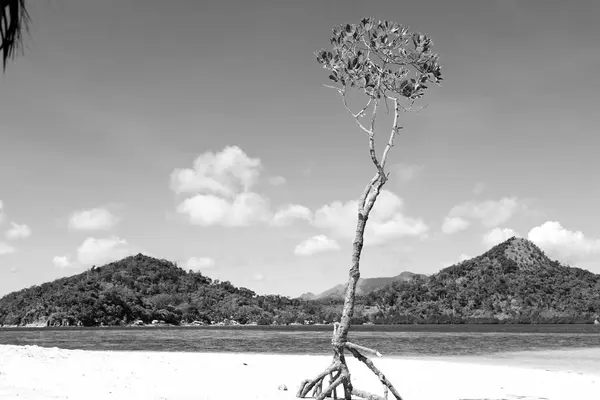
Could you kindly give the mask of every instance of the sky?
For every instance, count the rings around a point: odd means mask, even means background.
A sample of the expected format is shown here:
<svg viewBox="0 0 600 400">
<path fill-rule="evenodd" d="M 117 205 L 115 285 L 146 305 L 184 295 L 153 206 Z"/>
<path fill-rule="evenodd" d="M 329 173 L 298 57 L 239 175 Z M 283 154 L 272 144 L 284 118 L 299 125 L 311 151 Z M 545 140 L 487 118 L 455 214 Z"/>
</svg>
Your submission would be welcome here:
<svg viewBox="0 0 600 400">
<path fill-rule="evenodd" d="M 297 296 L 305 292 L 320 292 L 347 279 L 356 215 L 356 200 L 373 174 L 366 138 L 346 112 L 337 93 L 324 87 L 328 74 L 314 59 L 313 52 L 328 47 L 333 26 L 358 22 L 363 17 L 392 20 L 431 36 L 443 67 L 444 83 L 431 89 L 420 103 L 422 110 L 401 116 L 403 129 L 389 159 L 390 177 L 368 223 L 361 267 L 361 277 L 393 276 L 405 271 L 428 274 L 483 252 L 512 235 L 531 239 L 553 258 L 600 274 L 600 229 L 597 208 L 600 203 L 600 147 L 598 102 L 600 61 L 600 2 L 594 1 L 306 1 L 173 1 L 141 0 L 29 1 L 32 24 L 23 55 L 10 64 L 0 79 L 0 295 L 65 276 L 139 252 L 176 262 L 179 266 L 262 293 Z M 389 132 L 384 118 L 376 137 L 380 144 Z"/>
</svg>

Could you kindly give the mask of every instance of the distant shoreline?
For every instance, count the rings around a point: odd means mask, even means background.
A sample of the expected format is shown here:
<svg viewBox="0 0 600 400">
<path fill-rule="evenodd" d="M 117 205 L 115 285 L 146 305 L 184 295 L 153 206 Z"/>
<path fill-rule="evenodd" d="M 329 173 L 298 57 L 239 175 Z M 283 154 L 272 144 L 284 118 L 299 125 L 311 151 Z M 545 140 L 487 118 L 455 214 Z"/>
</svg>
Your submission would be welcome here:
<svg viewBox="0 0 600 400">
<path fill-rule="evenodd" d="M 333 323 L 329 324 L 272 324 L 268 325 L 248 324 L 194 324 L 186 323 L 177 325 L 173 324 L 162 323 L 160 324 L 138 324 L 116 325 L 80 326 L 75 325 L 65 326 L 50 326 L 43 324 L 13 325 L 0 325 L 0 329 L 41 329 L 45 328 L 52 329 L 115 329 L 166 328 L 224 328 L 239 329 L 252 328 L 256 329 L 267 328 L 289 328 L 293 327 L 300 328 L 316 328 L 320 329 L 333 326 Z M 597 326 L 600 333 L 600 325 L 593 322 L 548 323 L 514 323 L 508 322 L 506 323 L 459 323 L 455 324 L 447 323 L 440 324 L 430 323 L 392 324 L 359 324 L 351 325 L 354 329 L 362 327 L 368 327 L 374 329 L 377 327 L 394 327 L 457 326 L 548 326 L 585 326 L 590 325 Z"/>
</svg>

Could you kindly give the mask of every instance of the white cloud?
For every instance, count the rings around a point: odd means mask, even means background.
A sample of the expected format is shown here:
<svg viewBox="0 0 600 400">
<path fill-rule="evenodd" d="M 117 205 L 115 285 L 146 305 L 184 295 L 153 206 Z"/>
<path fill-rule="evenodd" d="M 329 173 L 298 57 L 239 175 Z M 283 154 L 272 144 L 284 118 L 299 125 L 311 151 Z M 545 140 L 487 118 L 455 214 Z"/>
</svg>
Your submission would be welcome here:
<svg viewBox="0 0 600 400">
<path fill-rule="evenodd" d="M 212 258 L 206 257 L 192 257 L 187 260 L 186 265 L 187 269 L 192 269 L 190 270 L 197 271 L 203 269 L 210 269 L 215 267 L 215 262 Z"/>
<path fill-rule="evenodd" d="M 350 201 L 346 203 L 343 203 L 339 201 L 335 201 L 323 206 L 316 210 L 314 216 L 314 224 L 317 228 L 330 230 L 337 236 L 347 236 L 350 234 L 354 233 L 357 217 L 357 201 Z"/>
<path fill-rule="evenodd" d="M 488 200 L 480 202 L 470 201 L 465 202 L 454 207 L 449 212 L 448 217 L 460 217 L 466 219 L 479 220 L 485 226 L 490 228 L 495 227 L 509 220 L 515 214 L 518 209 L 519 205 L 517 198 L 513 197 L 504 197 L 497 201 L 492 200 Z"/>
<path fill-rule="evenodd" d="M 264 275 L 260 273 L 255 273 L 252 278 L 255 281 L 263 281 L 264 279 Z"/>
<path fill-rule="evenodd" d="M 507 228 L 502 229 L 497 227 L 488 232 L 483 235 L 482 241 L 485 246 L 491 247 L 503 242 L 510 238 L 514 236 L 519 236 L 519 234 L 515 231 L 513 229 Z"/>
<path fill-rule="evenodd" d="M 118 222 L 118 218 L 114 216 L 111 212 L 103 208 L 94 208 L 89 210 L 83 210 L 72 213 L 69 219 L 69 228 L 75 230 L 106 230 L 111 228 Z"/>
<path fill-rule="evenodd" d="M 442 227 L 442 232 L 446 234 L 453 234 L 464 230 L 468 228 L 470 224 L 470 222 L 460 217 L 445 217 Z"/>
<path fill-rule="evenodd" d="M 336 202 L 322 207 L 315 213 L 320 217 L 313 220 L 311 211 L 306 207 L 292 204 L 282 207 L 275 214 L 271 211 L 268 198 L 250 190 L 260 177 L 261 167 L 261 159 L 248 157 L 239 147 L 233 146 L 216 153 L 207 152 L 198 157 L 192 169 L 175 169 L 171 175 L 171 188 L 177 193 L 192 193 L 179 202 L 176 210 L 187 217 L 190 223 L 207 227 L 212 226 L 240 227 L 260 223 L 269 223 L 275 226 L 283 226 L 291 224 L 296 219 L 306 220 L 319 228 L 325 228 L 340 236 L 347 237 L 353 236 L 357 217 L 355 200 L 347 203 Z M 369 220 L 365 242 L 375 244 L 403 236 L 423 236 L 428 229 L 422 220 L 405 217 L 400 211 L 403 200 L 384 190 L 380 195 Z"/>
<path fill-rule="evenodd" d="M 341 247 L 339 245 L 335 240 L 331 239 L 324 235 L 317 235 L 305 240 L 296 246 L 293 254 L 300 256 L 306 256 L 322 252 L 337 250 Z"/>
<path fill-rule="evenodd" d="M 189 169 L 175 169 L 171 175 L 171 188 L 177 193 L 193 193 L 195 194 L 181 201 L 177 208 L 177 212 L 186 215 L 191 223 L 207 227 L 217 225 L 229 227 L 236 227 L 247 226 L 259 222 L 268 222 L 271 217 L 267 198 L 250 190 L 260 177 L 261 161 L 257 158 L 250 158 L 238 146 L 230 146 L 217 153 L 207 152 L 201 155 L 195 160 L 193 168 Z"/>
<path fill-rule="evenodd" d="M 258 180 L 261 168 L 261 159 L 248 157 L 244 151 L 236 146 L 230 146 L 217 153 L 206 152 L 197 157 L 192 168 L 184 169 L 175 169 L 171 175 L 171 188 L 177 193 L 210 193 L 223 196 L 230 197 L 241 191 L 247 192 Z"/>
<path fill-rule="evenodd" d="M 7 230 L 5 234 L 7 239 L 12 240 L 28 238 L 32 233 L 31 229 L 27 225 L 23 224 L 18 224 L 14 222 L 11 222 L 11 229 Z"/>
<path fill-rule="evenodd" d="M 55 256 L 52 261 L 54 266 L 61 268 L 65 268 L 71 266 L 72 264 L 68 256 Z"/>
<path fill-rule="evenodd" d="M 396 175 L 401 181 L 406 182 L 413 180 L 422 170 L 423 166 L 411 164 L 395 164 L 391 169 L 392 171 L 392 175 Z"/>
<path fill-rule="evenodd" d="M 92 237 L 87 238 L 77 249 L 78 257 L 79 261 L 83 264 L 92 265 L 90 264 L 102 265 L 125 257 L 131 254 L 127 241 L 116 236 L 111 236 L 113 237 L 97 239 Z"/>
<path fill-rule="evenodd" d="M 0 223 L 2 223 L 4 219 L 3 208 L 3 203 L 1 199 L 0 202 Z"/>
<path fill-rule="evenodd" d="M 11 254 L 16 252 L 16 249 L 12 246 L 7 243 L 3 242 L 0 242 L 0 255 L 4 255 Z"/>
<path fill-rule="evenodd" d="M 276 226 L 286 226 L 292 224 L 296 220 L 304 220 L 310 222 L 312 221 L 312 212 L 306 207 L 299 205 L 293 204 L 289 204 L 279 209 L 275 214 L 272 219 L 272 224 Z"/>
<path fill-rule="evenodd" d="M 269 208 L 268 201 L 258 194 L 250 192 L 238 194 L 233 200 L 226 199 L 212 195 L 207 195 L 199 194 L 185 200 L 178 206 L 177 211 L 180 213 L 187 214 L 190 223 L 207 227 L 217 225 L 229 227 L 236 227 L 247 226 L 256 222 L 267 221 L 269 218 Z"/>
<path fill-rule="evenodd" d="M 366 244 L 375 245 L 406 236 L 424 236 L 428 230 L 427 226 L 421 219 L 404 216 L 401 212 L 403 202 L 399 197 L 389 191 L 383 190 L 378 197 L 367 223 L 364 240 Z M 333 235 L 343 238 L 353 238 L 355 233 L 358 213 L 357 201 L 353 200 L 345 203 L 337 201 L 321 207 L 315 212 L 313 224 L 319 228 L 329 230 Z"/>
<path fill-rule="evenodd" d="M 287 180 L 283 177 L 281 176 L 273 176 L 268 179 L 270 184 L 273 186 L 280 186 L 286 184 Z"/>
<path fill-rule="evenodd" d="M 593 255 L 600 254 L 600 239 L 586 238 L 584 234 L 580 231 L 571 231 L 564 228 L 558 221 L 547 221 L 540 226 L 532 228 L 528 234 L 528 239 L 534 242 L 543 250 L 553 257 L 555 257 L 565 262 L 572 263 Z"/>
<path fill-rule="evenodd" d="M 473 191 L 473 194 L 477 195 L 482 194 L 486 187 L 484 183 L 480 182 L 478 182 L 474 187 L 472 191 Z"/>
</svg>

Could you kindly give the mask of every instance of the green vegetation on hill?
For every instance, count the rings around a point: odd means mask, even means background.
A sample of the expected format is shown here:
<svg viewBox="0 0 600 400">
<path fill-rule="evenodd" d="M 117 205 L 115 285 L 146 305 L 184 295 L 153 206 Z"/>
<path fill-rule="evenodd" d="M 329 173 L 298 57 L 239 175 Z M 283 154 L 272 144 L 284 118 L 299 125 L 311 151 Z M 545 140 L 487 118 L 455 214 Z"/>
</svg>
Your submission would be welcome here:
<svg viewBox="0 0 600 400">
<path fill-rule="evenodd" d="M 325 302 L 311 303 L 276 295 L 259 296 L 249 289 L 235 287 L 229 282 L 213 281 L 200 273 L 187 272 L 168 261 L 156 259 L 139 254 L 77 275 L 57 280 L 9 294 L 0 299 L 0 325 L 47 324 L 53 326 L 94 326 L 127 325 L 139 320 L 148 324 L 154 320 L 175 324 L 197 321 L 207 323 L 231 320 L 243 324 L 282 324 L 299 323 L 317 318 L 316 322 L 331 322 L 340 317 L 335 305 L 329 305 Z"/>
<path fill-rule="evenodd" d="M 568 267 L 550 259 L 536 246 L 527 240 L 513 237 L 479 256 L 444 269 L 428 278 L 419 277 L 407 282 L 397 282 L 383 289 L 368 294 L 364 301 L 378 306 L 379 310 L 370 317 L 375 323 L 592 323 L 600 313 L 600 276 L 583 269 Z"/>
<path fill-rule="evenodd" d="M 334 297 L 306 300 L 275 295 L 258 295 L 249 289 L 235 287 L 229 282 L 214 281 L 198 272 L 187 272 L 168 261 L 156 259 L 139 254 L 74 276 L 60 279 L 9 294 L 0 299 L 0 325 L 47 324 L 53 326 L 77 325 L 90 326 L 125 325 L 140 321 L 146 324 L 156 320 L 171 324 L 198 322 L 211 323 L 229 320 L 242 324 L 331 323 L 340 319 L 343 299 Z M 600 276 L 579 268 L 572 268 L 551 260 L 530 241 L 513 237 L 479 256 L 444 269 L 429 277 L 416 275 L 381 288 L 378 280 L 371 281 L 377 289 L 358 296 L 354 323 L 372 322 L 389 324 L 410 323 L 590 323 L 600 315 Z"/>
</svg>

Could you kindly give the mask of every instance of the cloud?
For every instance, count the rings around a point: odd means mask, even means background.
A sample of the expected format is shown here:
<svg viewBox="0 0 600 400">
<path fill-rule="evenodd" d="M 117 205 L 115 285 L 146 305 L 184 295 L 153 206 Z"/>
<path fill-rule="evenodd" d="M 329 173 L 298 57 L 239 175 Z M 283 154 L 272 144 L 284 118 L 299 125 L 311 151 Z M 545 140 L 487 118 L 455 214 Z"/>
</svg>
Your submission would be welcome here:
<svg viewBox="0 0 600 400">
<path fill-rule="evenodd" d="M 192 169 L 175 169 L 171 175 L 171 189 L 177 193 L 196 193 L 182 201 L 177 207 L 177 212 L 186 215 L 190 223 L 206 227 L 211 226 L 241 227 L 260 222 L 267 222 L 271 217 L 268 198 L 249 190 L 260 178 L 261 164 L 260 159 L 248 157 L 238 146 L 230 146 L 217 153 L 206 152 L 197 158 Z"/>
<path fill-rule="evenodd" d="M 304 220 L 310 222 L 312 221 L 312 214 L 311 210 L 306 207 L 299 205 L 294 204 L 290 204 L 281 208 L 276 212 L 271 221 L 273 225 L 278 226 L 287 226 L 291 224 L 296 220 Z"/>
<path fill-rule="evenodd" d="M 485 189 L 486 185 L 484 183 L 480 182 L 477 182 L 472 191 L 474 193 L 472 194 L 478 195 L 482 193 Z"/>
<path fill-rule="evenodd" d="M 340 249 L 339 244 L 335 240 L 331 239 L 324 235 L 317 235 L 305 240 L 299 244 L 295 247 L 294 254 L 298 256 L 305 256 L 312 255 L 318 253 L 336 250 Z"/>
<path fill-rule="evenodd" d="M 171 189 L 178 194 L 186 193 L 187 197 L 179 202 L 176 211 L 186 216 L 190 223 L 206 227 L 213 226 L 239 227 L 262 223 L 278 226 L 286 226 L 299 219 L 311 222 L 318 228 L 327 229 L 341 237 L 352 237 L 355 230 L 357 201 L 351 201 L 347 203 L 335 202 L 317 209 L 314 219 L 310 210 L 304 206 L 293 204 L 287 205 L 272 213 L 268 198 L 251 190 L 260 178 L 261 162 L 259 158 L 250 158 L 238 146 L 227 147 L 218 153 L 207 152 L 199 156 L 191 169 L 175 169 L 171 175 Z M 369 220 L 366 242 L 375 244 L 403 236 L 423 236 L 428 228 L 422 220 L 406 217 L 400 211 L 403 200 L 384 190 L 380 195 Z"/>
<path fill-rule="evenodd" d="M 264 274 L 259 273 L 255 273 L 252 278 L 255 281 L 263 281 L 265 279 L 263 275 Z"/>
<path fill-rule="evenodd" d="M 256 193 L 248 192 L 237 196 L 232 201 L 216 196 L 199 194 L 185 200 L 177 207 L 177 211 L 183 214 L 187 214 L 190 223 L 206 227 L 218 225 L 229 227 L 237 227 L 248 226 L 253 223 L 269 220 L 269 205 L 267 200 Z"/>
<path fill-rule="evenodd" d="M 0 241 L 0 255 L 4 255 L 11 254 L 16 252 L 16 249 L 12 246 L 7 243 L 3 242 Z"/>
<path fill-rule="evenodd" d="M 280 176 L 273 176 L 268 179 L 269 183 L 273 186 L 278 186 L 285 185 L 287 181 L 284 177 Z"/>
<path fill-rule="evenodd" d="M 52 261 L 54 266 L 61 268 L 65 268 L 71 266 L 72 264 L 68 256 L 55 256 Z"/>
<path fill-rule="evenodd" d="M 28 238 L 32 233 L 31 229 L 27 225 L 23 224 L 18 224 L 14 222 L 11 222 L 11 228 L 6 231 L 5 235 L 7 239 L 12 240 Z"/>
<path fill-rule="evenodd" d="M 94 264 L 105 264 L 125 257 L 133 253 L 130 249 L 127 241 L 116 236 L 113 236 L 108 238 L 102 238 L 98 239 L 91 237 L 85 239 L 81 245 L 77 248 L 78 260 L 83 264 L 89 265 Z"/>
<path fill-rule="evenodd" d="M 215 267 L 215 263 L 214 259 L 207 257 L 192 257 L 187 260 L 186 265 L 187 269 L 191 270 L 196 271 L 204 269 L 211 269 Z"/>
<path fill-rule="evenodd" d="M 528 234 L 528 239 L 535 243 L 542 249 L 550 255 L 559 259 L 564 262 L 573 263 L 594 255 L 600 254 L 600 239 L 586 238 L 584 234 L 580 231 L 571 231 L 564 228 L 558 221 L 547 221 L 540 226 L 532 228 Z"/>
<path fill-rule="evenodd" d="M 486 227 L 493 228 L 509 220 L 517 211 L 519 207 L 519 203 L 517 197 L 504 197 L 497 201 L 491 200 L 481 201 L 483 202 L 469 201 L 465 202 L 454 207 L 449 212 L 448 217 L 459 217 L 465 219 L 478 220 Z"/>
<path fill-rule="evenodd" d="M 3 203 L 1 199 L 0 202 L 0 223 L 2 223 L 4 219 L 3 208 Z"/>
<path fill-rule="evenodd" d="M 419 218 L 406 217 L 401 212 L 403 204 L 402 199 L 388 191 L 382 190 L 375 204 L 368 221 L 365 233 L 365 244 L 376 245 L 405 236 L 417 236 L 424 237 L 428 230 L 428 226 Z M 353 200 L 345 203 L 337 201 L 323 206 L 315 212 L 313 223 L 317 228 L 329 230 L 335 236 L 343 238 L 353 238 L 355 233 L 358 213 L 357 201 Z"/>
<path fill-rule="evenodd" d="M 118 222 L 118 218 L 114 216 L 111 212 L 103 208 L 94 208 L 89 210 L 83 210 L 72 213 L 69 219 L 69 228 L 75 230 L 106 230 L 111 228 Z"/>
<path fill-rule="evenodd" d="M 453 234 L 464 230 L 468 228 L 470 224 L 470 222 L 460 217 L 445 217 L 442 227 L 442 232 L 446 234 Z"/>
<path fill-rule="evenodd" d="M 505 241 L 510 238 L 514 236 L 520 236 L 515 230 L 508 228 L 501 229 L 497 227 L 488 232 L 483 235 L 482 241 L 485 246 L 491 247 Z"/>
<path fill-rule="evenodd" d="M 392 174 L 398 177 L 401 182 L 407 182 L 412 180 L 423 170 L 423 166 L 411 164 L 396 164 L 391 168 Z"/>
<path fill-rule="evenodd" d="M 228 197 L 232 197 L 241 191 L 246 192 L 257 182 L 260 174 L 261 166 L 261 159 L 248 157 L 244 151 L 236 146 L 228 146 L 218 153 L 206 152 L 197 157 L 192 168 L 184 169 L 175 169 L 171 175 L 171 189 L 177 193 L 209 193 Z"/>
</svg>

